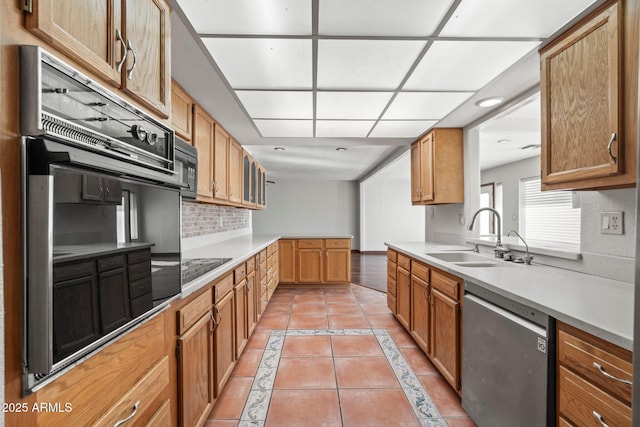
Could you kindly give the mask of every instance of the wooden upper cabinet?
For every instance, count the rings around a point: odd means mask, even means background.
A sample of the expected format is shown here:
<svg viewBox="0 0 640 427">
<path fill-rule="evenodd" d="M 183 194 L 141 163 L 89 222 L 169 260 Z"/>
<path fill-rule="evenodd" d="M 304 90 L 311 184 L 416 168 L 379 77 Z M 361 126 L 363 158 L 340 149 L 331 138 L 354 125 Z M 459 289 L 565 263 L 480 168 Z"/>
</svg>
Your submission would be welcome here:
<svg viewBox="0 0 640 427">
<path fill-rule="evenodd" d="M 541 93 L 542 115 L 541 178 L 543 190 L 564 189 L 579 189 L 629 186 L 635 184 L 637 119 L 638 27 L 638 8 L 630 6 L 626 17 L 623 3 L 619 1 L 607 3 L 541 50 Z"/>
<path fill-rule="evenodd" d="M 242 204 L 242 199 L 243 159 L 243 150 L 241 145 L 236 142 L 232 137 L 229 144 L 229 163 L 227 168 L 229 177 L 228 180 L 229 189 L 228 194 L 228 201 L 234 204 Z"/>
<path fill-rule="evenodd" d="M 170 106 L 171 76 L 170 45 L 170 8 L 164 0 L 84 0 L 80 2 L 71 0 L 34 0 L 33 13 L 27 14 L 25 22 L 28 29 L 109 83 L 124 90 L 137 100 L 163 117 L 167 118 Z"/>
<path fill-rule="evenodd" d="M 419 140 L 413 143 L 411 149 L 411 186 L 412 204 L 417 205 L 460 203 L 464 202 L 463 138 L 462 129 L 455 129 L 439 128 L 433 130 Z"/>
<path fill-rule="evenodd" d="M 213 198 L 213 182 L 212 178 L 213 160 L 213 148 L 215 128 L 215 124 L 212 118 L 200 107 L 197 104 L 194 108 L 193 138 L 192 142 L 198 151 L 197 191 L 198 199 L 204 198 L 203 202 Z"/>
<path fill-rule="evenodd" d="M 163 117 L 169 117 L 171 92 L 170 25 L 170 8 L 164 0 L 137 0 L 123 2 L 126 6 L 125 35 L 128 50 L 126 67 L 123 71 L 122 88 L 138 100 L 154 110 Z"/>
<path fill-rule="evenodd" d="M 126 53 L 125 45 L 119 42 L 118 34 L 123 35 L 122 20 L 121 0 L 86 0 L 79 2 L 75 0 L 35 0 L 33 4 L 33 13 L 26 15 L 26 28 L 112 84 L 119 87 L 121 82 L 121 72 L 116 68 Z"/>
<path fill-rule="evenodd" d="M 190 96 L 174 81 L 172 82 L 171 103 L 171 123 L 177 136 L 188 142 L 190 142 L 192 138 L 192 133 L 193 111 L 194 103 Z"/>
<path fill-rule="evenodd" d="M 222 127 L 216 124 L 215 129 L 215 133 L 213 153 L 213 169 L 212 173 L 214 198 L 219 200 L 226 201 L 229 199 L 229 180 L 227 167 L 229 162 L 229 154 L 230 136 Z"/>
</svg>

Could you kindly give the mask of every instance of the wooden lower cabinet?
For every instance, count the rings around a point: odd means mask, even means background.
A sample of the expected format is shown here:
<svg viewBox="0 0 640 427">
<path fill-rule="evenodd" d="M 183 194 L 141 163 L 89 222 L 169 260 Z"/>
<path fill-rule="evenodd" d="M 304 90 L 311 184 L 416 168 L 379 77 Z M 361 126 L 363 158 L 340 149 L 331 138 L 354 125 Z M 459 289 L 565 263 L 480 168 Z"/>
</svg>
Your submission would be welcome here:
<svg viewBox="0 0 640 427">
<path fill-rule="evenodd" d="M 218 397 L 231 374 L 236 361 L 234 340 L 235 330 L 234 320 L 235 314 L 235 302 L 233 290 L 229 292 L 214 304 L 214 314 L 216 318 L 216 328 L 214 334 L 214 360 L 215 387 L 214 397 Z"/>
<path fill-rule="evenodd" d="M 247 339 L 251 336 L 257 324 L 258 316 L 257 302 L 259 297 L 257 289 L 258 289 L 256 271 L 248 272 L 246 283 L 247 281 L 246 290 L 246 315 Z"/>
<path fill-rule="evenodd" d="M 296 277 L 296 240 L 290 239 L 283 239 L 278 242 L 279 248 L 279 263 L 280 283 L 295 283 Z"/>
<path fill-rule="evenodd" d="M 279 243 L 279 283 L 295 284 L 349 284 L 351 279 L 351 246 L 350 239 L 344 238 L 340 239 L 282 239 Z"/>
<path fill-rule="evenodd" d="M 397 271 L 397 281 L 396 298 L 397 310 L 396 317 L 406 330 L 410 331 L 411 307 L 411 273 L 398 265 Z"/>
<path fill-rule="evenodd" d="M 461 388 L 460 379 L 460 303 L 441 292 L 437 289 L 432 289 L 431 294 L 431 355 L 432 361 L 442 374 L 445 379 L 457 390 Z"/>
<path fill-rule="evenodd" d="M 350 281 L 351 256 L 350 249 L 326 249 L 325 253 L 326 263 L 324 282 L 327 283 L 349 283 Z"/>
<path fill-rule="evenodd" d="M 414 340 L 457 393 L 461 393 L 461 301 L 462 279 L 441 271 L 406 255 L 389 248 L 387 264 L 387 300 L 388 306 L 402 326 L 410 333 Z"/>
<path fill-rule="evenodd" d="M 297 251 L 297 261 L 296 270 L 297 272 L 296 283 L 322 283 L 322 278 L 323 264 L 322 249 L 310 248 L 299 248 Z"/>
<path fill-rule="evenodd" d="M 178 352 L 179 410 L 180 426 L 201 426 L 205 423 L 214 403 L 214 377 L 213 368 L 214 364 L 213 345 L 213 324 L 211 312 L 207 310 L 194 325 L 178 338 Z"/>
<path fill-rule="evenodd" d="M 234 314 L 235 322 L 235 356 L 237 360 L 239 358 L 247 343 L 248 339 L 247 319 L 248 317 L 248 306 L 247 283 L 245 278 L 238 285 L 234 286 L 235 316 Z"/>
</svg>

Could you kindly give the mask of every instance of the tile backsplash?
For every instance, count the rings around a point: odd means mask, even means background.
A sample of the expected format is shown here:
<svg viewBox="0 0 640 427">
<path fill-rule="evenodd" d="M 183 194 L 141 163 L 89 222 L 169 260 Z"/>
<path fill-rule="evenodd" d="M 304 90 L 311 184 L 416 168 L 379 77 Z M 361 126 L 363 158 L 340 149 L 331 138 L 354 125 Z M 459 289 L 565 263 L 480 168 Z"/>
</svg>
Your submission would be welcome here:
<svg viewBox="0 0 640 427">
<path fill-rule="evenodd" d="M 190 202 L 182 202 L 182 238 L 188 238 L 237 230 L 251 228 L 251 211 L 247 209 L 194 203 Z"/>
</svg>

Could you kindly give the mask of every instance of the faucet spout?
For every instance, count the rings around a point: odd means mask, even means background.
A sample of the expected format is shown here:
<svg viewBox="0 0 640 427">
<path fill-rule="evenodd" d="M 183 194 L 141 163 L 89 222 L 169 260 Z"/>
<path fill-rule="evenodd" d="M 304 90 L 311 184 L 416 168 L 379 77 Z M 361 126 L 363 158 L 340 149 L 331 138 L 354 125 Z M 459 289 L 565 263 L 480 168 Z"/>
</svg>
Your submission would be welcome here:
<svg viewBox="0 0 640 427">
<path fill-rule="evenodd" d="M 501 219 L 500 215 L 497 210 L 489 207 L 485 207 L 477 210 L 474 214 L 472 218 L 467 227 L 469 231 L 473 230 L 475 221 L 479 213 L 485 211 L 489 211 L 493 213 L 496 218 L 497 230 L 497 236 L 496 247 L 502 247 L 501 234 Z"/>
</svg>

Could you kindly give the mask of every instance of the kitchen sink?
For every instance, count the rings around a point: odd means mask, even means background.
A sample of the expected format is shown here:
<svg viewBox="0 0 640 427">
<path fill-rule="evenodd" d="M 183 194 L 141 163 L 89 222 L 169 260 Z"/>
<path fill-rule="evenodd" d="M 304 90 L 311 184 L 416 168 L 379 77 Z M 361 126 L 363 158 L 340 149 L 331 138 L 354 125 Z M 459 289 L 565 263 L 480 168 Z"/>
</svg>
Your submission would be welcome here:
<svg viewBox="0 0 640 427">
<path fill-rule="evenodd" d="M 489 261 L 485 261 L 481 262 L 454 262 L 455 265 L 465 267 L 494 267 L 498 266 L 498 263 Z"/>
<path fill-rule="evenodd" d="M 426 255 L 433 257 L 446 262 L 450 262 L 455 263 L 462 262 L 469 263 L 467 262 L 483 263 L 487 262 L 492 263 L 486 257 L 469 252 L 445 252 L 443 253 L 426 253 Z"/>
</svg>

